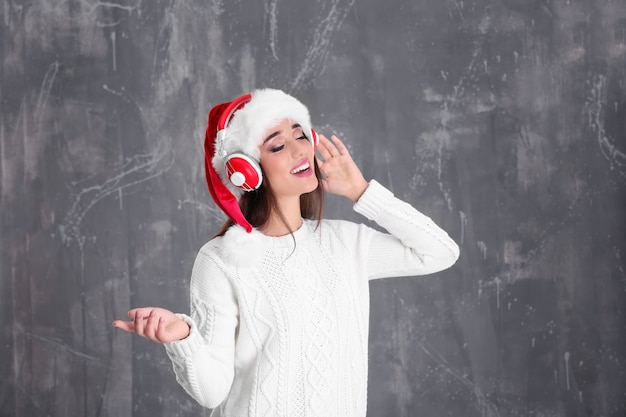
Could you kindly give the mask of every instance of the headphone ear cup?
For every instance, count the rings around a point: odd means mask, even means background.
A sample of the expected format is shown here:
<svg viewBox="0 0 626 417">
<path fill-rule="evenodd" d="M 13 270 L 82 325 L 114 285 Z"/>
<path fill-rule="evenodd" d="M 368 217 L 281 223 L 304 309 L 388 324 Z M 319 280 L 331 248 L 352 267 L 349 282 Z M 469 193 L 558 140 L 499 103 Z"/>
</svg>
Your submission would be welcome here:
<svg viewBox="0 0 626 417">
<path fill-rule="evenodd" d="M 319 138 L 316 131 L 312 128 L 311 129 L 311 137 L 312 135 L 311 141 L 314 150 L 316 150 L 319 142 Z"/>
<path fill-rule="evenodd" d="M 231 183 L 235 186 L 246 191 L 251 191 L 259 188 L 263 178 L 261 169 L 258 163 L 252 158 L 242 153 L 235 153 L 226 157 L 226 172 Z"/>
</svg>

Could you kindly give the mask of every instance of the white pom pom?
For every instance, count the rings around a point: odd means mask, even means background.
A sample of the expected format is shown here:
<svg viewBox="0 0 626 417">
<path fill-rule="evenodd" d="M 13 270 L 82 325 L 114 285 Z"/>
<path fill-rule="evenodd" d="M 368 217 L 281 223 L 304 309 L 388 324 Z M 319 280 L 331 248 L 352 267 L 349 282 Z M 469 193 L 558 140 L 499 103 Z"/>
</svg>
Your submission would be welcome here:
<svg viewBox="0 0 626 417">
<path fill-rule="evenodd" d="M 265 251 L 265 246 L 263 243 L 263 236 L 258 230 L 253 229 L 251 233 L 247 233 L 244 228 L 238 225 L 233 225 L 228 230 L 223 237 L 220 243 L 220 253 L 223 261 L 228 265 L 240 267 L 255 267 L 262 261 Z"/>
</svg>

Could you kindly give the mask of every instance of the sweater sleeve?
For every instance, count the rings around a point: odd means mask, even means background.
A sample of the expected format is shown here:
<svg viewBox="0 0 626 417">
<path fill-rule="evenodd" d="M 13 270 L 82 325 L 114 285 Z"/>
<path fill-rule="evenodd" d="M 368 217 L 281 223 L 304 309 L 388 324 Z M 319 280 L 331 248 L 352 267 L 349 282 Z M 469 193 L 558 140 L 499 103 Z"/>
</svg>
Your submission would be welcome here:
<svg viewBox="0 0 626 417">
<path fill-rule="evenodd" d="M 389 234 L 373 231 L 365 248 L 367 253 L 363 254 L 366 258 L 369 279 L 389 277 L 421 275 L 433 273 L 449 268 L 455 263 L 459 256 L 459 247 L 448 235 L 445 231 L 436 225 L 430 218 L 423 214 L 407 203 L 395 197 L 392 193 L 373 179 L 364 193 L 354 206 L 355 211 L 374 221 L 387 230 Z"/>
<path fill-rule="evenodd" d="M 231 387 L 234 376 L 234 361 L 235 335 L 238 322 L 238 307 L 234 290 L 224 272 L 206 251 L 206 245 L 198 254 L 193 267 L 190 286 L 190 315 L 178 315 L 190 325 L 190 334 L 186 339 L 166 344 L 166 352 L 172 361 L 177 380 L 186 391 L 204 407 L 214 408 L 224 401 Z"/>
</svg>

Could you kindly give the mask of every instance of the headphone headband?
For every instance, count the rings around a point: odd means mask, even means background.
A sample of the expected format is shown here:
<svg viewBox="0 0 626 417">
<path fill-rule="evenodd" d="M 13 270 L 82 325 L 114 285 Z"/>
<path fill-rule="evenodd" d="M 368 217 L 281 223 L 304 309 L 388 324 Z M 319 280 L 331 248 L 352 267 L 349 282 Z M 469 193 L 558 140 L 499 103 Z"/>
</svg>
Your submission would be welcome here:
<svg viewBox="0 0 626 417">
<path fill-rule="evenodd" d="M 226 128 L 230 120 L 235 112 L 241 108 L 251 100 L 252 96 L 251 94 L 245 94 L 230 102 L 220 115 L 217 126 L 218 132 Z"/>
<path fill-rule="evenodd" d="M 251 100 L 252 96 L 251 94 L 246 94 L 241 96 L 229 103 L 219 116 L 217 125 L 216 142 L 216 147 L 218 155 L 223 158 L 227 158 L 227 155 L 223 145 L 225 139 L 225 130 L 229 123 L 235 112 L 243 107 Z"/>
</svg>

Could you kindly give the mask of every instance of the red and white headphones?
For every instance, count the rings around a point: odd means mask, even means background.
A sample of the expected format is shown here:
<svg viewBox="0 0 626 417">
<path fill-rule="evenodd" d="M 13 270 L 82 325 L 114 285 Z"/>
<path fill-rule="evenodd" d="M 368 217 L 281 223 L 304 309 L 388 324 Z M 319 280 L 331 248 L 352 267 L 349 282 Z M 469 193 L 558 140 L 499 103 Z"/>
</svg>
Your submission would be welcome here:
<svg viewBox="0 0 626 417">
<path fill-rule="evenodd" d="M 244 107 L 252 98 L 252 94 L 246 94 L 232 101 L 220 114 L 217 125 L 216 144 L 216 151 L 223 160 L 225 164 L 227 176 L 232 185 L 245 191 L 252 191 L 258 189 L 262 183 L 263 179 L 262 171 L 259 162 L 255 158 L 240 151 L 236 151 L 227 155 L 223 145 L 224 141 L 228 141 L 227 127 L 231 119 L 236 111 Z M 317 134 L 312 127 L 310 141 L 315 150 L 319 141 Z"/>
</svg>

